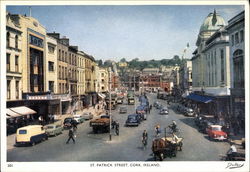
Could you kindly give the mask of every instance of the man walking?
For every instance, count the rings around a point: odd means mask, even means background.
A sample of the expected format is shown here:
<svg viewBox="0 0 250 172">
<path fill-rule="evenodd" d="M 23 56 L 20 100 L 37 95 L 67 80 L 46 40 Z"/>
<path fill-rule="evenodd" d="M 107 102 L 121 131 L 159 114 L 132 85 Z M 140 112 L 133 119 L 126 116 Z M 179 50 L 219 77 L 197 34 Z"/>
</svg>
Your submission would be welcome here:
<svg viewBox="0 0 250 172">
<path fill-rule="evenodd" d="M 119 123 L 120 122 L 116 121 L 115 128 L 116 135 L 119 135 Z"/>
<path fill-rule="evenodd" d="M 69 137 L 66 143 L 67 145 L 69 143 L 70 139 L 72 139 L 74 144 L 75 144 L 74 135 L 74 133 L 72 127 L 69 129 L 69 134 L 68 135 Z"/>
</svg>

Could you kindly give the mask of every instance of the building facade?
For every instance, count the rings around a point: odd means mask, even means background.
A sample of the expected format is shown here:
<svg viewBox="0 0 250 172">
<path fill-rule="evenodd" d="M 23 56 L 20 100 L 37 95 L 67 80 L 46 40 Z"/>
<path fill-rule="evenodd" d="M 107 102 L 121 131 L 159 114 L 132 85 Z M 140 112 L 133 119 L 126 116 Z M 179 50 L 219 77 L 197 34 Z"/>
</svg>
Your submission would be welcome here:
<svg viewBox="0 0 250 172">
<path fill-rule="evenodd" d="M 21 49 L 22 41 L 22 33 L 20 23 L 18 23 L 16 19 L 15 21 L 9 13 L 8 12 L 6 15 L 6 64 L 7 94 L 7 101 L 10 100 L 15 100 L 22 99 L 22 63 L 21 65 L 22 59 L 22 47 Z"/>
<path fill-rule="evenodd" d="M 46 77 L 45 75 L 47 83 L 46 81 L 45 89 L 46 91 L 50 91 L 52 93 L 58 93 L 58 73 L 57 66 L 58 68 L 57 61 L 57 40 L 54 38 L 47 35 L 46 38 L 46 57 L 45 55 L 46 61 L 46 69 L 45 69 L 47 74 Z"/>
<path fill-rule="evenodd" d="M 230 46 L 230 67 L 231 73 L 230 71 L 231 79 L 231 110 L 230 112 L 231 118 L 238 122 L 238 125 L 244 128 L 245 124 L 245 66 L 244 68 L 245 60 L 245 35 L 244 37 L 245 29 L 244 31 L 245 23 L 245 18 L 244 16 L 245 12 L 243 11 L 228 21 L 228 23 L 227 30 L 229 34 Z M 237 126 L 237 123 L 233 124 Z"/>
<path fill-rule="evenodd" d="M 106 68 L 99 67 L 99 73 L 100 73 L 98 81 L 100 87 L 99 91 L 103 93 L 108 92 L 109 88 L 109 76 L 108 69 Z"/>
<path fill-rule="evenodd" d="M 84 95 L 85 93 L 85 59 L 84 54 L 85 56 L 84 52 L 80 51 L 78 51 L 77 56 L 77 94 L 80 95 Z"/>
<path fill-rule="evenodd" d="M 185 60 L 183 64 L 180 66 L 179 73 L 179 82 L 180 88 L 184 93 L 187 92 L 191 92 L 192 90 L 192 61 L 190 60 Z"/>
</svg>

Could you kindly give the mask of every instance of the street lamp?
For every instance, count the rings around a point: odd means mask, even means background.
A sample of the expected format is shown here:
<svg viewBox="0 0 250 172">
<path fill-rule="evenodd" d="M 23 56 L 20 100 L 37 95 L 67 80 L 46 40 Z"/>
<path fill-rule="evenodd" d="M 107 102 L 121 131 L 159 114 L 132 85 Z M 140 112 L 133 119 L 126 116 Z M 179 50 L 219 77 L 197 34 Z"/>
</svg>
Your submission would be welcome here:
<svg viewBox="0 0 250 172">
<path fill-rule="evenodd" d="M 110 142 L 112 140 L 111 131 L 111 124 L 112 120 L 111 113 L 111 69 L 109 66 L 109 115 L 110 123 L 109 138 Z"/>
</svg>

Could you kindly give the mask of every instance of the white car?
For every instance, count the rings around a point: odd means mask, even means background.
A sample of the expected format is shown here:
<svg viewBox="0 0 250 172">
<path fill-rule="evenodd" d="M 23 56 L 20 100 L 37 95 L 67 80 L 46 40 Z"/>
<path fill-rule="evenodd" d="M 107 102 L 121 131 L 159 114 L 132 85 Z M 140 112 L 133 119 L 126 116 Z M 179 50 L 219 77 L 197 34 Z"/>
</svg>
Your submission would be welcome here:
<svg viewBox="0 0 250 172">
<path fill-rule="evenodd" d="M 83 123 L 85 121 L 82 115 L 73 115 L 74 120 L 79 124 L 79 123 Z"/>
</svg>

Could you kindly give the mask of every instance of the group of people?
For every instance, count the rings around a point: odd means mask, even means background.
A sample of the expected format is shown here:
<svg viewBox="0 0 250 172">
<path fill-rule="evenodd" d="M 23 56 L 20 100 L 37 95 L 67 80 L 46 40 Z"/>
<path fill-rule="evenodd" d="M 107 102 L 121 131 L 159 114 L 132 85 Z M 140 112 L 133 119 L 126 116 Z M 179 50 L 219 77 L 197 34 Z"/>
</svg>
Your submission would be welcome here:
<svg viewBox="0 0 250 172">
<path fill-rule="evenodd" d="M 176 131 L 177 125 L 175 121 L 173 120 L 171 125 L 169 126 L 172 130 L 171 134 L 172 133 L 173 142 L 177 142 L 179 138 L 178 137 L 175 133 L 174 131 Z M 145 148 L 147 144 L 148 136 L 147 130 L 144 130 L 142 134 L 142 142 L 144 146 L 144 148 Z M 154 129 L 155 129 L 155 136 L 156 138 L 160 136 L 161 130 L 160 126 L 161 125 L 157 124 Z"/>
</svg>

